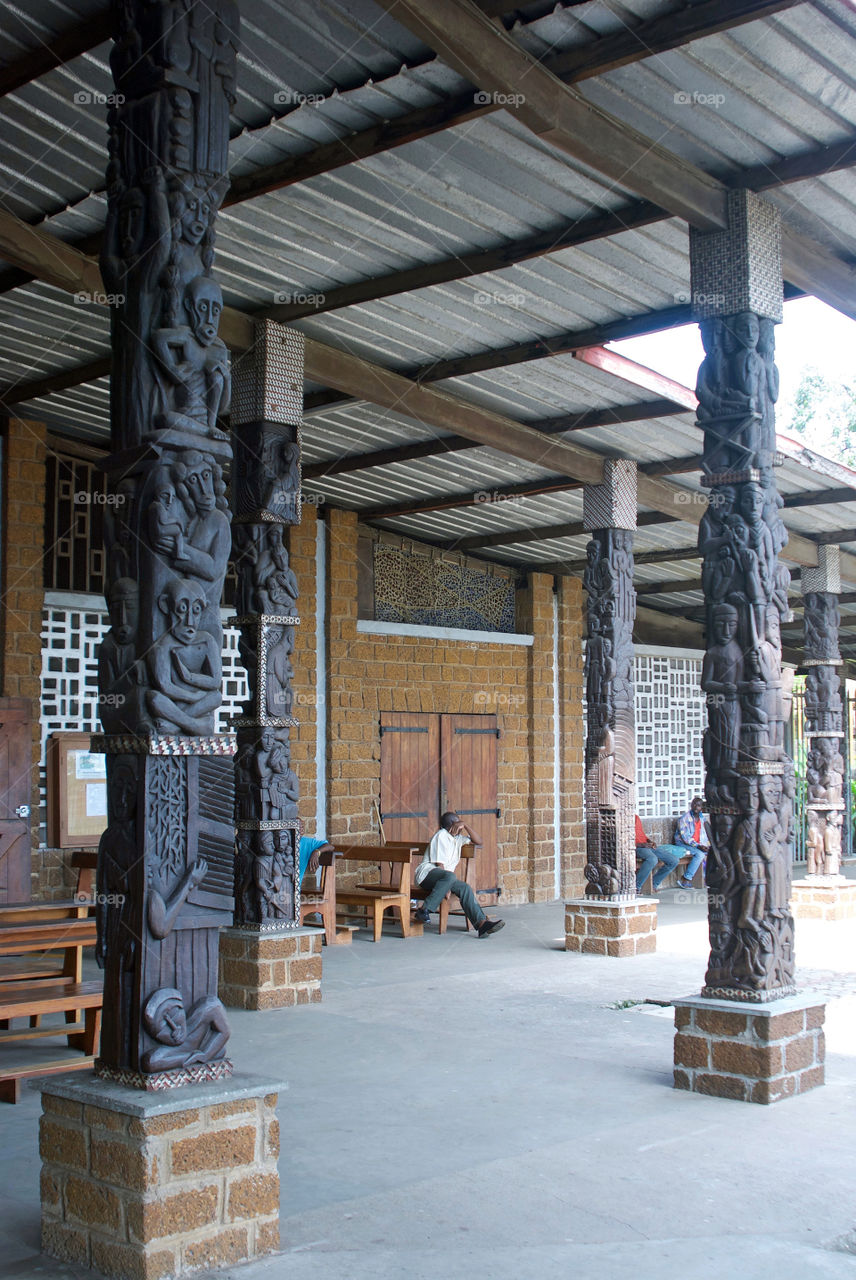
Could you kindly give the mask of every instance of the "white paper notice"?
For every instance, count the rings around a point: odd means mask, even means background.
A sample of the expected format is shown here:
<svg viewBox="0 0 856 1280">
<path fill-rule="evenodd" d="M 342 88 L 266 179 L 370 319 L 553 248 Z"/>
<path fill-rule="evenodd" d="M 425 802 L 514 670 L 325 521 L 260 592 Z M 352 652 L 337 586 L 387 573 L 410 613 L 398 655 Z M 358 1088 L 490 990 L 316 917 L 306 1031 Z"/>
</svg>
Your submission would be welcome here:
<svg viewBox="0 0 856 1280">
<path fill-rule="evenodd" d="M 75 760 L 75 776 L 77 780 L 94 779 L 106 779 L 106 756 L 102 753 L 94 753 L 81 750 L 74 752 Z"/>
<path fill-rule="evenodd" d="M 86 817 L 107 817 L 107 791 L 106 782 L 88 782 L 86 786 Z"/>
</svg>

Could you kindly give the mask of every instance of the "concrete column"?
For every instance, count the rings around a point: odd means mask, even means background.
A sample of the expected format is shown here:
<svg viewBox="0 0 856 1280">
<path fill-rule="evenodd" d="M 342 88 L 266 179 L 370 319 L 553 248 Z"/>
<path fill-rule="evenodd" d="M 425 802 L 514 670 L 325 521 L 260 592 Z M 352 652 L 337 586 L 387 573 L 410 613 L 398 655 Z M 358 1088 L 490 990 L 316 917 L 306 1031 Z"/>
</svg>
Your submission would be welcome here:
<svg viewBox="0 0 856 1280">
<path fill-rule="evenodd" d="M 789 907 L 793 830 L 794 770 L 783 748 L 788 702 L 782 678 L 780 620 L 788 615 L 789 570 L 777 558 L 787 541 L 776 484 L 775 404 L 779 378 L 774 361 L 774 326 L 782 317 L 780 218 L 776 209 L 749 191 L 729 193 L 729 228 L 720 232 L 691 232 L 692 297 L 707 354 L 698 375 L 698 427 L 704 432 L 703 479 L 711 499 L 698 530 L 707 618 L 702 684 L 709 709 L 704 751 L 712 846 L 707 865 L 711 953 L 702 996 L 717 1002 L 717 1018 L 700 1017 L 713 1034 L 697 1039 L 679 1033 L 675 1041 L 675 1087 L 764 1103 L 823 1083 L 823 1063 L 812 1056 L 809 1071 L 788 1074 L 789 1052 L 733 1054 L 734 1041 L 751 1033 L 763 1040 L 769 1031 L 746 1013 L 760 1002 L 790 1007 L 794 993 L 793 921 Z M 679 1029 L 700 1014 L 685 1001 L 675 1004 Z M 801 1008 L 787 1037 L 805 1034 L 805 1011 Z M 812 1027 L 819 1027 L 824 1010 L 812 1006 Z"/>
</svg>

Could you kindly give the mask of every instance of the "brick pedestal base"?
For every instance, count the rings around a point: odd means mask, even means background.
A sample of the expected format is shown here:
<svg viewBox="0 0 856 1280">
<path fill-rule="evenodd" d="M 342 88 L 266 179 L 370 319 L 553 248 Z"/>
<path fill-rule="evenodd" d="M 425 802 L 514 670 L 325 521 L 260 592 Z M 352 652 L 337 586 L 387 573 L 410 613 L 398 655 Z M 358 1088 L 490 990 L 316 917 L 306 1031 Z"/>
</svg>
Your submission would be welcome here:
<svg viewBox="0 0 856 1280">
<path fill-rule="evenodd" d="M 792 882 L 791 910 L 795 919 L 816 919 L 826 921 L 836 921 L 856 918 L 856 882 L 844 878 L 820 877 Z"/>
<path fill-rule="evenodd" d="M 675 1001 L 674 1087 L 737 1100 L 768 1104 L 824 1084 L 825 1046 L 823 1028 L 825 1006 L 812 997 L 792 996 L 762 1004 L 693 997 Z"/>
<path fill-rule="evenodd" d="M 220 932 L 219 997 L 227 1007 L 254 1010 L 284 1007 L 321 1001 L 322 931 L 304 928 L 272 933 L 262 933 L 242 928 L 228 928 Z"/>
<path fill-rule="evenodd" d="M 76 1075 L 47 1079 L 42 1087 L 41 1160 L 42 1249 L 49 1255 L 68 1263 L 92 1268 L 117 1280 L 157 1280 L 230 1265 L 279 1250 L 279 1133 L 275 1110 L 280 1082 L 236 1074 L 227 1084 L 187 1086 L 159 1093 L 148 1093 Z"/>
<path fill-rule="evenodd" d="M 565 950 L 590 954 L 623 957 L 656 951 L 657 898 L 638 898 L 628 901 L 607 901 L 590 897 L 565 901 Z"/>
</svg>

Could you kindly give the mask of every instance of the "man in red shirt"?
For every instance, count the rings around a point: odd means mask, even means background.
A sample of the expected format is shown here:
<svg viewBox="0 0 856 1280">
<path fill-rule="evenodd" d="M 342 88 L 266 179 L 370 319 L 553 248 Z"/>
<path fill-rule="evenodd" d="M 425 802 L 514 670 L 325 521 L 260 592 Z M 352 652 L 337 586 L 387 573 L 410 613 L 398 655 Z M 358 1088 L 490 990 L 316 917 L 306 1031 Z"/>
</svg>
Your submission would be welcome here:
<svg viewBox="0 0 856 1280">
<path fill-rule="evenodd" d="M 648 877 L 657 866 L 658 862 L 663 865 L 654 873 L 652 884 L 655 893 L 662 882 L 678 864 L 682 852 L 671 845 L 655 846 L 653 842 L 646 834 L 639 816 L 635 815 L 635 834 L 636 854 L 638 862 L 636 877 L 636 890 L 639 894 Z"/>
</svg>

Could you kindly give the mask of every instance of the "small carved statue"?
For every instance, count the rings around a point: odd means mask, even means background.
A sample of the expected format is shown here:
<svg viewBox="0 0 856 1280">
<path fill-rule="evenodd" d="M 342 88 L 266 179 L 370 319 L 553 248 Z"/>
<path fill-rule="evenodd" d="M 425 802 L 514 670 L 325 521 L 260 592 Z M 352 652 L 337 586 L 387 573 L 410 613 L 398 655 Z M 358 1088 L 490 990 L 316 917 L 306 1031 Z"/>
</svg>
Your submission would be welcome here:
<svg viewBox="0 0 856 1280">
<path fill-rule="evenodd" d="M 159 988 L 148 998 L 143 1013 L 145 1031 L 163 1047 L 146 1051 L 142 1056 L 141 1063 L 143 1070 L 150 1073 L 172 1070 L 200 1062 L 213 1062 L 224 1056 L 229 1030 L 224 1007 L 218 998 L 210 996 L 198 1002 L 186 1013 L 181 992 L 175 988 Z"/>
<path fill-rule="evenodd" d="M 148 695 L 148 705 L 159 731 L 203 735 L 214 731 L 214 713 L 221 702 L 221 652 L 213 636 L 199 627 L 207 600 L 201 587 L 191 580 L 172 579 L 158 600 L 158 606 L 169 622 L 169 629 L 153 645 L 149 656 L 150 688 Z"/>
</svg>

